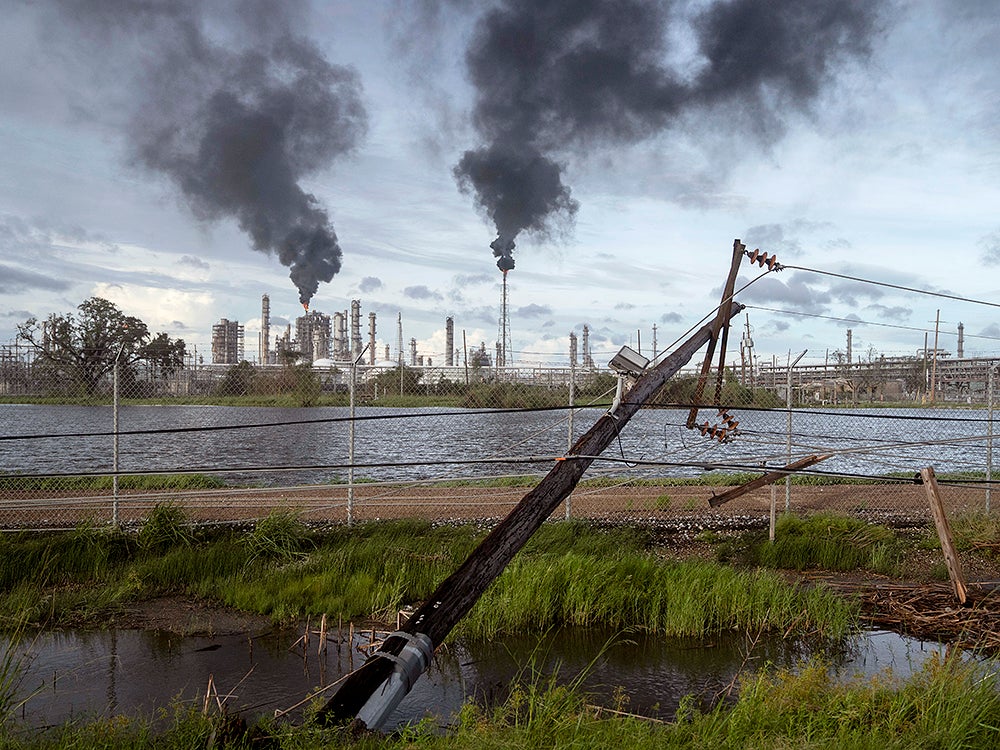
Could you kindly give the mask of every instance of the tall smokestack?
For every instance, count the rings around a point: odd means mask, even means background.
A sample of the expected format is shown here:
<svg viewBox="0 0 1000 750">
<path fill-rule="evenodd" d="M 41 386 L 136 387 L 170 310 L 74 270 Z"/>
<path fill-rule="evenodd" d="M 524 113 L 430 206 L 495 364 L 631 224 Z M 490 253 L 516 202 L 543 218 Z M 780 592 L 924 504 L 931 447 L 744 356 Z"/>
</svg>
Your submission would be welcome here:
<svg viewBox="0 0 1000 750">
<path fill-rule="evenodd" d="M 399 311 L 397 322 L 397 347 L 398 365 L 401 369 L 404 363 L 403 340 L 403 331 L 401 313 Z"/>
<path fill-rule="evenodd" d="M 269 356 L 269 294 L 262 294 L 262 301 L 261 325 L 260 348 L 259 357 L 261 364 L 268 364 L 270 359 Z"/>
<path fill-rule="evenodd" d="M 957 356 L 958 359 L 964 359 L 964 327 L 963 323 L 959 322 L 958 325 Z"/>
<path fill-rule="evenodd" d="M 374 366 L 376 359 L 376 312 L 369 312 L 369 364 Z"/>
<path fill-rule="evenodd" d="M 589 326 L 584 324 L 582 331 L 582 364 L 585 369 L 593 369 L 593 362 L 590 350 L 589 333 Z"/>
<path fill-rule="evenodd" d="M 446 351 L 445 355 L 446 359 L 445 363 L 448 368 L 454 366 L 454 322 L 452 317 L 446 317 Z"/>
<path fill-rule="evenodd" d="M 411 366 L 417 366 L 417 342 L 415 338 L 410 338 L 410 360 Z"/>
<path fill-rule="evenodd" d="M 578 348 L 578 342 L 577 335 L 571 331 L 569 335 L 569 351 L 570 367 L 575 368 L 577 364 Z"/>
<path fill-rule="evenodd" d="M 361 305 L 360 300 L 352 300 L 351 305 L 351 345 L 352 359 L 357 357 L 360 353 L 362 348 L 362 344 L 360 324 L 360 311 Z"/>
</svg>

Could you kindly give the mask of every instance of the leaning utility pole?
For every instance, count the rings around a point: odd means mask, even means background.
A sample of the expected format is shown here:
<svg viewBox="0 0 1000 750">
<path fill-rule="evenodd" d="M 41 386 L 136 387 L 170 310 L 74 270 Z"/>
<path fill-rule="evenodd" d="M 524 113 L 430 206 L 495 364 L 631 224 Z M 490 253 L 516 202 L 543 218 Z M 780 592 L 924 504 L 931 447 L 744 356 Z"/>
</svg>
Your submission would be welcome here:
<svg viewBox="0 0 1000 750">
<path fill-rule="evenodd" d="M 718 332 L 719 322 L 727 322 L 744 308 L 741 304 L 729 301 L 715 321 L 702 327 L 677 349 L 654 367 L 638 373 L 631 389 L 576 442 L 566 456 L 557 459 L 555 465 L 539 483 L 480 544 L 463 563 L 396 632 L 392 633 L 361 667 L 347 676 L 337 692 L 318 714 L 319 720 L 330 723 L 352 719 L 369 729 L 378 729 L 429 666 L 434 650 L 474 605 L 489 585 L 500 575 L 516 554 L 550 515 L 572 492 L 586 470 L 645 403 Z"/>
</svg>

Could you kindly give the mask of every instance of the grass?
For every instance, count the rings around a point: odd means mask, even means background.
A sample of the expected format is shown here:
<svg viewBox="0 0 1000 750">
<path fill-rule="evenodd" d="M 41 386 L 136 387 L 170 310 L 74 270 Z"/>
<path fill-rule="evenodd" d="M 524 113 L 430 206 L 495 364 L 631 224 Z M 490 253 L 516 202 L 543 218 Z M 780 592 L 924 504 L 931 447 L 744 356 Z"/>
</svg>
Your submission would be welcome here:
<svg viewBox="0 0 1000 750">
<path fill-rule="evenodd" d="M 593 707 L 577 679 L 563 685 L 551 675 L 528 669 L 503 703 L 490 709 L 467 703 L 452 726 L 443 731 L 432 721 L 423 721 L 388 734 L 357 734 L 340 727 L 324 728 L 310 722 L 297 727 L 265 718 L 249 727 L 234 716 L 219 712 L 204 714 L 188 706 L 169 707 L 149 719 L 120 717 L 72 722 L 30 734 L 20 733 L 12 725 L 0 729 L 2 746 L 42 750 L 105 748 L 145 749 L 206 747 L 223 748 L 351 748 L 358 750 L 419 747 L 434 750 L 483 750 L 529 747 L 586 749 L 616 747 L 644 750 L 655 748 L 740 750 L 778 747 L 788 750 L 835 748 L 846 750 L 908 750 L 912 748 L 988 748 L 1000 746 L 1000 685 L 995 674 L 983 666 L 955 659 L 930 660 L 922 671 L 903 681 L 887 673 L 874 678 L 837 681 L 822 660 L 814 660 L 793 671 L 760 671 L 742 675 L 738 698 L 702 712 L 686 703 L 673 723 L 654 722 Z"/>
<path fill-rule="evenodd" d="M 893 575 L 897 571 L 904 544 L 892 530 L 847 517 L 833 514 L 819 514 L 803 517 L 786 514 L 778 518 L 775 528 L 775 539 L 772 544 L 764 532 L 746 534 L 720 543 L 716 553 L 720 561 L 772 568 L 795 570 L 818 569 L 837 571 L 861 570 Z"/>
<path fill-rule="evenodd" d="M 21 613 L 34 623 L 73 624 L 101 622 L 129 602 L 177 593 L 204 598 L 283 622 L 323 613 L 347 619 L 372 618 L 393 622 L 400 607 L 424 600 L 466 558 L 485 533 L 474 526 L 436 527 L 424 522 L 384 522 L 313 533 L 289 515 L 274 515 L 260 521 L 252 531 L 200 530 L 189 526 L 176 506 L 160 505 L 135 535 L 83 528 L 72 534 L 25 535 L 3 538 L 0 553 L 0 615 Z M 767 570 L 738 570 L 718 563 L 665 561 L 656 554 L 651 530 L 639 528 L 598 529 L 582 522 L 546 524 L 523 549 L 465 619 L 456 633 L 473 637 L 492 637 L 500 633 L 525 633 L 564 625 L 632 627 L 670 635 L 696 635 L 737 628 L 782 629 L 794 622 L 806 632 L 819 632 L 838 639 L 854 625 L 855 607 L 822 589 L 799 589 Z"/>
</svg>

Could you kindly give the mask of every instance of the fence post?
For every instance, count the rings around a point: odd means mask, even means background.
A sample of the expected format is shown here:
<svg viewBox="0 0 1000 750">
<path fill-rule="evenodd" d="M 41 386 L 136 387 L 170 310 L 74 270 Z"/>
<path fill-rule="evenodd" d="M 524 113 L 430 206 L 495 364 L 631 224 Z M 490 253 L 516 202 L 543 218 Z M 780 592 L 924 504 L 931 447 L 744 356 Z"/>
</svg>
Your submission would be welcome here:
<svg viewBox="0 0 1000 750">
<path fill-rule="evenodd" d="M 118 526 L 119 468 L 119 359 L 121 352 L 119 350 L 119 355 L 115 358 L 113 370 L 113 472 L 112 487 L 113 491 L 112 506 L 112 525 Z"/>
<path fill-rule="evenodd" d="M 569 387 L 569 406 L 568 429 L 568 442 L 567 451 L 571 450 L 574 443 L 574 415 L 575 383 L 575 361 L 571 358 L 570 364 Z M 565 506 L 565 520 L 571 520 L 571 495 L 566 497 Z"/>
<path fill-rule="evenodd" d="M 349 439 L 347 504 L 346 519 L 348 526 L 353 525 L 354 483 L 355 439 L 355 389 L 357 365 L 357 360 L 352 360 L 349 383 Z"/>
<path fill-rule="evenodd" d="M 991 508 L 992 453 L 993 445 L 994 392 L 994 374 L 995 366 L 991 363 L 988 370 L 987 385 L 987 397 L 988 413 L 987 432 L 986 455 L 986 492 L 985 509 L 988 514 Z"/>
<path fill-rule="evenodd" d="M 786 395 L 787 417 L 787 463 L 791 463 L 792 457 L 792 369 L 802 358 L 806 354 L 808 350 L 803 350 L 794 361 L 791 361 L 790 350 L 788 356 L 789 362 L 786 373 Z M 791 473 L 786 477 L 785 484 L 785 513 L 790 512 L 791 478 Z"/>
</svg>

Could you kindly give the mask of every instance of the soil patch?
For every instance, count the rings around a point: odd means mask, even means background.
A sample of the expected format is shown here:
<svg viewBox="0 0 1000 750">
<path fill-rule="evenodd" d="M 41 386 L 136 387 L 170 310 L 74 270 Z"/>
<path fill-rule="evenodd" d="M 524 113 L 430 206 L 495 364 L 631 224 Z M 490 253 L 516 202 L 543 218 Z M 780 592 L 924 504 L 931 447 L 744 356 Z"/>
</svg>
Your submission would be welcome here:
<svg viewBox="0 0 1000 750">
<path fill-rule="evenodd" d="M 117 628 L 155 630 L 187 636 L 216 636 L 238 634 L 259 633 L 273 628 L 273 622 L 266 616 L 243 612 L 236 609 L 201 599 L 175 595 L 130 603 L 122 610 L 112 616 L 109 625 Z"/>
</svg>

